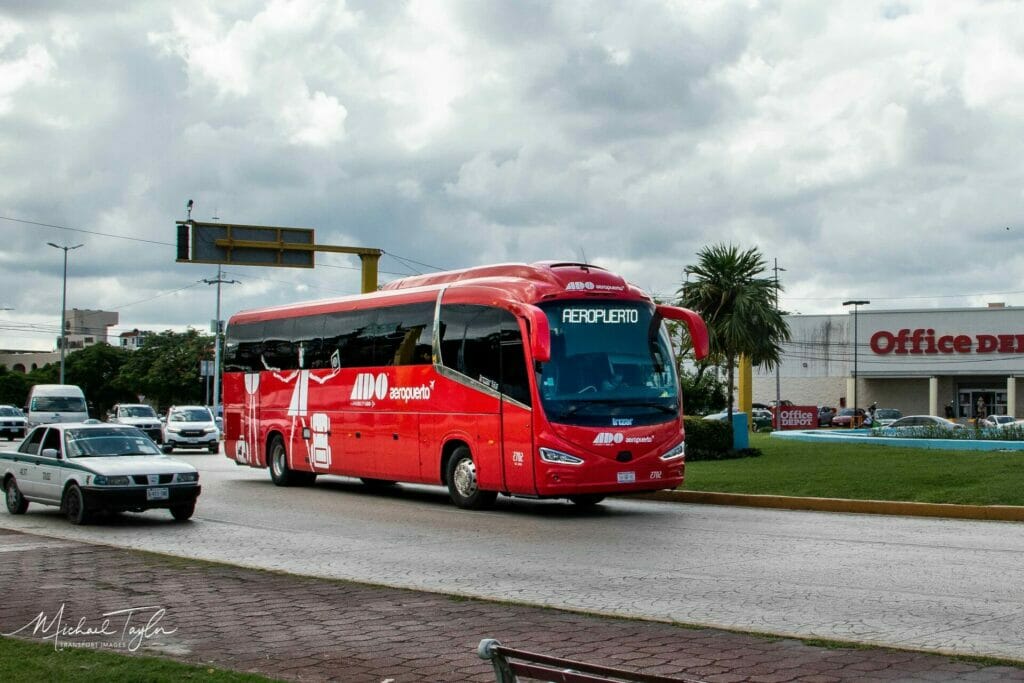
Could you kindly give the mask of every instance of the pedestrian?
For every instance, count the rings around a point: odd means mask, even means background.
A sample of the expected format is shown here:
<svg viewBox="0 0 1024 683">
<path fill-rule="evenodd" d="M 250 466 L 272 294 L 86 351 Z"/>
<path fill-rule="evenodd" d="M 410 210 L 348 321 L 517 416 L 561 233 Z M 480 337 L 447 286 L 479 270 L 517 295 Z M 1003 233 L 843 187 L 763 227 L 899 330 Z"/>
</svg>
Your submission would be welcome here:
<svg viewBox="0 0 1024 683">
<path fill-rule="evenodd" d="M 986 402 L 983 396 L 979 396 L 976 403 L 975 425 L 978 427 L 982 426 L 982 422 L 987 416 Z"/>
</svg>

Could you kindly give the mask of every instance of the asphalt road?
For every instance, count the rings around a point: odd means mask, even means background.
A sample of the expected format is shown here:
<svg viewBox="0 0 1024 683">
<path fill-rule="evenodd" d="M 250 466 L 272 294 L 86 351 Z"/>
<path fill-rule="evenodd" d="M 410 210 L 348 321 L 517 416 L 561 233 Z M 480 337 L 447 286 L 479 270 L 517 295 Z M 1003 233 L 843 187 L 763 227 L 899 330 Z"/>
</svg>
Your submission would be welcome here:
<svg viewBox="0 0 1024 683">
<path fill-rule="evenodd" d="M 1024 660 L 1024 524 L 981 522 L 685 505 L 616 499 L 588 512 L 562 502 L 500 499 L 495 511 L 469 512 L 455 509 L 440 488 L 405 486 L 374 493 L 355 480 L 323 477 L 313 489 L 274 488 L 266 472 L 238 467 L 220 455 L 185 456 L 200 468 L 204 490 L 192 523 L 176 524 L 165 511 L 123 515 L 85 527 L 71 527 L 54 509 L 35 505 L 21 518 L 0 512 L 0 526 L 35 533 L 302 574 L 595 612 L 737 629 Z"/>
</svg>

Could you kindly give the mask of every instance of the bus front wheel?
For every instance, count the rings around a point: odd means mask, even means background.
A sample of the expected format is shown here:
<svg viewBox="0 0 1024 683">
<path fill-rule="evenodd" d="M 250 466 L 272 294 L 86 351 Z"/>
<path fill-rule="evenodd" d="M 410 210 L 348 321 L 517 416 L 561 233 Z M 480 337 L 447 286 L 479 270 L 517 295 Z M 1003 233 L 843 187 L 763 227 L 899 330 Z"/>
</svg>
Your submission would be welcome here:
<svg viewBox="0 0 1024 683">
<path fill-rule="evenodd" d="M 447 481 L 449 493 L 452 500 L 459 508 L 468 509 L 482 509 L 492 506 L 498 494 L 492 491 L 484 491 L 479 488 L 477 476 L 477 469 L 469 449 L 465 447 L 459 447 L 453 453 L 448 463 L 447 472 Z"/>
<path fill-rule="evenodd" d="M 280 436 L 275 436 L 271 443 L 269 451 L 269 466 L 271 478 L 274 484 L 278 486 L 301 486 L 314 484 L 316 477 L 316 473 L 297 471 L 292 469 L 288 466 L 287 455 L 283 440 Z"/>
</svg>

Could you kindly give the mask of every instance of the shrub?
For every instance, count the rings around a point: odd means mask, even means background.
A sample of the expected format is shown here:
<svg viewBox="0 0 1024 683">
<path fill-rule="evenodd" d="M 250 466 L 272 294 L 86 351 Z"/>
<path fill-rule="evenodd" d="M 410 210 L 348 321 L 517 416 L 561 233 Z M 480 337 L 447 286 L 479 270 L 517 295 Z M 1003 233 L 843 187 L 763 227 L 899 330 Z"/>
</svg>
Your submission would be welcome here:
<svg viewBox="0 0 1024 683">
<path fill-rule="evenodd" d="M 753 448 L 736 450 L 732 448 L 732 432 L 727 423 L 723 421 L 709 420 L 698 418 L 685 418 L 684 423 L 686 434 L 686 458 L 688 462 L 733 459 L 760 456 L 761 450 Z"/>
</svg>

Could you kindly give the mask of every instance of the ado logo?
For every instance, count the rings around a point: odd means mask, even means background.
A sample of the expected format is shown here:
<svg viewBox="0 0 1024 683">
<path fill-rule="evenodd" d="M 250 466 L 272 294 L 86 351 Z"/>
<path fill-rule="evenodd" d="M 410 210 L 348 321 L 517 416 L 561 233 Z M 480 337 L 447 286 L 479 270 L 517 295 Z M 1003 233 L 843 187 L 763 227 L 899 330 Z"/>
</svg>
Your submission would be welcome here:
<svg viewBox="0 0 1024 683">
<path fill-rule="evenodd" d="M 566 290 L 570 291 L 591 290 L 595 289 L 595 283 L 587 281 L 586 282 L 580 281 L 571 281 L 566 286 Z"/>
<path fill-rule="evenodd" d="M 356 377 L 350 397 L 354 401 L 367 401 L 375 399 L 380 400 L 384 398 L 388 393 L 388 380 L 387 375 L 382 373 L 375 376 L 371 373 L 359 373 Z"/>
<path fill-rule="evenodd" d="M 593 442 L 594 445 L 606 445 L 621 444 L 624 440 L 624 435 L 621 433 L 600 432 L 596 436 Z"/>
</svg>

